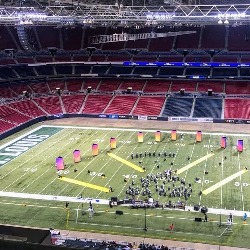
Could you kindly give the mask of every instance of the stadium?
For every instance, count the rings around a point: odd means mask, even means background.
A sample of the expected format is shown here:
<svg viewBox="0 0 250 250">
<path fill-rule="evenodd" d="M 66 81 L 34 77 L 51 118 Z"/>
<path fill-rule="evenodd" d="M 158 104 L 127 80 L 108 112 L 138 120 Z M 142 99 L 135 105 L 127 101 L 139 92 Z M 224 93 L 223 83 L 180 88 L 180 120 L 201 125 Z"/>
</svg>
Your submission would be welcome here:
<svg viewBox="0 0 250 250">
<path fill-rule="evenodd" d="M 248 249 L 250 245 L 248 218 L 250 214 L 249 170 L 250 132 L 250 5 L 248 0 L 235 0 L 230 3 L 225 0 L 63 0 L 56 1 L 32 0 L 1 0 L 0 5 L 0 214 L 0 249 L 7 249 L 142 249 L 200 250 L 205 249 Z"/>
</svg>

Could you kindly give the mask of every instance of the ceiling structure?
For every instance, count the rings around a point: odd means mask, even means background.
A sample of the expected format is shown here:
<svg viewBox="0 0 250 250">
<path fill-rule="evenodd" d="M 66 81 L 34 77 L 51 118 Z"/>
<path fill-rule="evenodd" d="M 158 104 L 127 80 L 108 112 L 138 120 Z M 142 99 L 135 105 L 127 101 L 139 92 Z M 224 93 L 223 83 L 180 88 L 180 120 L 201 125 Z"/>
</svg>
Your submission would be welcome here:
<svg viewBox="0 0 250 250">
<path fill-rule="evenodd" d="M 0 25 L 42 25 L 73 26 L 117 26 L 128 27 L 132 26 L 136 27 L 155 26 L 182 26 L 211 25 L 220 24 L 237 26 L 240 25 L 250 24 L 250 1 L 246 0 L 235 0 L 233 4 L 226 0 L 219 0 L 215 1 L 209 0 L 81 0 L 77 1 L 73 0 L 21 0 L 17 1 L 13 0 L 0 0 Z"/>
</svg>

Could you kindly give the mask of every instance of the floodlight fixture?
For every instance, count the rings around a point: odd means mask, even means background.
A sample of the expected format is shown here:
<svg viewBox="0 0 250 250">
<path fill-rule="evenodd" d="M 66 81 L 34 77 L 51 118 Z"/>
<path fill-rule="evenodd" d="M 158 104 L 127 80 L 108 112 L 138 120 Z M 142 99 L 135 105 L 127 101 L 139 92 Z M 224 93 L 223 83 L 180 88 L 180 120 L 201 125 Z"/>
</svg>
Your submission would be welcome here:
<svg viewBox="0 0 250 250">
<path fill-rule="evenodd" d="M 220 19 L 227 19 L 225 20 L 230 19 L 237 19 L 246 17 L 246 13 L 245 12 L 239 13 L 240 12 L 234 13 L 230 13 L 226 12 L 228 13 L 221 13 L 216 16 Z"/>
<path fill-rule="evenodd" d="M 172 19 L 175 15 L 166 13 L 160 13 L 158 12 L 154 13 L 150 13 L 150 12 L 146 14 L 146 19 L 149 20 L 154 20 L 163 21 Z"/>
</svg>

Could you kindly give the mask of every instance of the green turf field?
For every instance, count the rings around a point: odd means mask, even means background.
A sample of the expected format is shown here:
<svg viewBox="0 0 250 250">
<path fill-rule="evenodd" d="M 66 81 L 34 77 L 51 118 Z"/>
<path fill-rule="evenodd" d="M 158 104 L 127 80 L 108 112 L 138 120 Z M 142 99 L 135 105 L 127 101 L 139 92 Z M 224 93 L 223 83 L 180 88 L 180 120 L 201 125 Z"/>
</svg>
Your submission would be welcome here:
<svg viewBox="0 0 250 250">
<path fill-rule="evenodd" d="M 220 214 L 209 215 L 209 223 L 205 225 L 193 221 L 196 213 L 173 210 L 157 209 L 137 210 L 121 207 L 110 209 L 108 205 L 95 205 L 96 214 L 93 219 L 88 218 L 86 211 L 89 205 L 79 202 L 70 202 L 69 209 L 65 209 L 65 200 L 78 197 L 100 200 L 108 200 L 112 197 L 117 197 L 121 200 L 132 197 L 130 189 L 138 190 L 133 195 L 135 200 L 146 200 L 150 197 L 163 204 L 183 202 L 188 206 L 200 205 L 212 208 L 245 211 L 249 211 L 250 205 L 250 186 L 248 169 L 250 141 L 248 135 L 243 135 L 203 133 L 202 142 L 196 142 L 194 132 L 177 132 L 177 140 L 172 142 L 170 131 L 161 131 L 161 142 L 155 142 L 155 130 L 140 130 L 144 135 L 144 141 L 138 144 L 137 135 L 139 130 L 87 128 L 75 127 L 56 127 L 44 126 L 35 129 L 11 141 L 0 146 L 0 193 L 1 215 L 0 223 L 9 223 L 33 226 L 79 229 L 126 234 L 141 235 L 145 234 L 143 230 L 146 213 L 148 231 L 147 236 L 165 238 L 167 225 L 174 220 L 177 225 L 178 234 L 168 237 L 184 240 L 200 241 L 240 246 L 247 244 L 242 238 L 246 233 L 247 225 L 243 225 L 240 217 L 235 219 L 237 230 L 226 238 L 216 238 L 223 229 L 217 226 Z M 59 156 L 63 157 L 66 167 L 59 173 L 63 178 L 59 178 L 55 166 L 55 159 Z M 82 159 L 80 163 L 74 163 L 72 152 L 78 148 L 81 152 Z M 236 146 L 238 139 L 244 139 L 244 152 L 238 153 Z M 93 143 L 97 143 L 99 147 L 99 154 L 93 158 L 91 148 Z M 221 149 L 220 143 L 222 134 L 227 137 L 227 149 Z M 117 138 L 117 149 L 110 150 L 110 137 Z M 91 184 L 103 188 L 112 187 L 113 192 L 102 191 Z M 114 209 L 123 210 L 126 216 L 117 216 Z M 148 180 L 148 187 L 142 185 L 141 177 Z M 207 189 L 223 180 L 225 181 L 211 190 Z M 171 179 L 165 175 L 167 170 L 171 170 Z M 182 195 L 186 187 L 188 196 Z M 172 177 L 178 177 L 179 181 L 173 181 Z M 55 197 L 64 197 L 61 201 Z M 222 220 L 226 221 L 226 216 L 222 216 Z M 171 194 L 176 188 L 175 195 Z M 185 183 L 181 184 L 181 178 Z M 150 190 L 149 194 L 146 189 Z M 231 176 L 230 180 L 226 181 Z"/>
</svg>

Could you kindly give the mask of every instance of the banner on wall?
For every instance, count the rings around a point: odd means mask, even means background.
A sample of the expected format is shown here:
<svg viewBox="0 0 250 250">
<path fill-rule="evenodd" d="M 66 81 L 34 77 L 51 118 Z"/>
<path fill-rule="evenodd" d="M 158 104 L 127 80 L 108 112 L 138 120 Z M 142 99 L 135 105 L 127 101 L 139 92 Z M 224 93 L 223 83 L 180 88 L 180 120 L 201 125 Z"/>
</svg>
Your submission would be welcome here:
<svg viewBox="0 0 250 250">
<path fill-rule="evenodd" d="M 150 120 L 157 120 L 159 118 L 156 116 L 148 116 L 147 119 Z"/>
<path fill-rule="evenodd" d="M 107 118 L 107 115 L 105 114 L 99 114 L 99 118 Z"/>
<path fill-rule="evenodd" d="M 177 122 L 196 122 L 211 123 L 213 122 L 213 118 L 198 118 L 182 117 L 168 117 L 168 121 Z"/>
<path fill-rule="evenodd" d="M 109 117 L 107 118 L 112 119 L 118 119 L 119 118 L 117 114 L 112 114 L 107 116 Z"/>
<path fill-rule="evenodd" d="M 138 120 L 138 116 L 130 115 L 128 115 L 127 118 L 128 119 Z"/>
<path fill-rule="evenodd" d="M 147 116 L 145 116 L 139 115 L 138 118 L 138 120 L 147 120 Z"/>
</svg>

